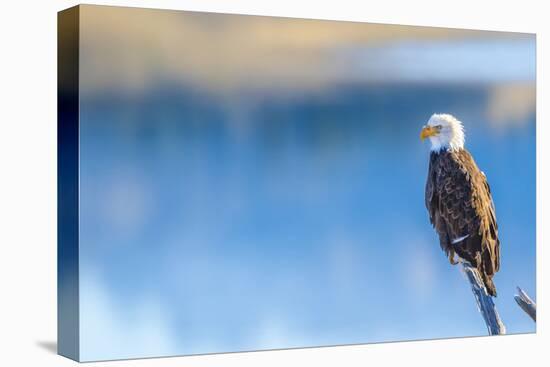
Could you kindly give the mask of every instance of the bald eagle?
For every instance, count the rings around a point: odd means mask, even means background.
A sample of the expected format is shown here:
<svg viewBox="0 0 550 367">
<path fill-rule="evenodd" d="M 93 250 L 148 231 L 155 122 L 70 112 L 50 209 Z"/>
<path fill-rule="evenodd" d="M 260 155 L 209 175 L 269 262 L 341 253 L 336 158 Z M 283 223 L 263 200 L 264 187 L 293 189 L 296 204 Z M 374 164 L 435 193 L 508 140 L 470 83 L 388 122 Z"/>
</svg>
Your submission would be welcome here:
<svg viewBox="0 0 550 367">
<path fill-rule="evenodd" d="M 420 136 L 422 140 L 429 138 L 431 145 L 429 168 L 425 192 L 425 202 L 429 215 L 430 221 L 439 237 L 440 245 L 452 265 L 457 263 L 455 256 L 461 261 L 467 261 L 479 271 L 488 294 L 495 297 L 497 293 L 492 278 L 499 269 L 500 263 L 500 247 L 495 210 L 489 185 L 485 175 L 477 166 L 472 156 L 464 147 L 465 136 L 462 123 L 453 116 L 446 114 L 433 114 L 422 130 Z"/>
</svg>

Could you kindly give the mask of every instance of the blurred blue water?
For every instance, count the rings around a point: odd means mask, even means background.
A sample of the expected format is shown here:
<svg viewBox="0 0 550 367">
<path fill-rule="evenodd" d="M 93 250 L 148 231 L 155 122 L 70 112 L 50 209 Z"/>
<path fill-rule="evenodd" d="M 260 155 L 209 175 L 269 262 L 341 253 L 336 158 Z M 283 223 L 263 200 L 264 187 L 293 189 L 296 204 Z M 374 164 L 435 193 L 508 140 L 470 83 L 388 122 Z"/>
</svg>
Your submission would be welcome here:
<svg viewBox="0 0 550 367">
<path fill-rule="evenodd" d="M 166 82 L 135 97 L 116 93 L 89 97 L 81 102 L 80 174 L 81 334 L 84 359 L 118 358 L 167 354 L 184 354 L 479 335 L 487 334 L 464 276 L 447 262 L 430 224 L 423 204 L 429 149 L 418 140 L 419 130 L 433 112 L 449 112 L 463 120 L 467 133 L 467 145 L 492 186 L 502 245 L 502 266 L 495 279 L 499 295 L 496 301 L 509 333 L 534 332 L 535 326 L 513 302 L 514 286 L 521 285 L 535 298 L 535 133 L 534 110 L 512 125 L 490 120 L 486 113 L 492 89 L 487 85 L 433 84 L 342 84 L 320 93 L 239 94 L 228 100 L 195 89 Z"/>
</svg>

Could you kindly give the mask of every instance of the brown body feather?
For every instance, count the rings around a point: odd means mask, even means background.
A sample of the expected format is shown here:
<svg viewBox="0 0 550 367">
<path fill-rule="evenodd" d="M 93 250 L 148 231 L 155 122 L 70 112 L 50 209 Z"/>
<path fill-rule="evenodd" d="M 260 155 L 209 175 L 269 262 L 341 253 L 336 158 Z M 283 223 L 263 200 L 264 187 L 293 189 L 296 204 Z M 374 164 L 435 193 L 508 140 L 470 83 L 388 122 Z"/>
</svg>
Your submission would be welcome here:
<svg viewBox="0 0 550 367">
<path fill-rule="evenodd" d="M 496 296 L 496 289 L 492 279 L 500 265 L 500 246 L 494 205 L 492 199 L 490 189 L 485 176 L 479 169 L 472 157 L 464 148 L 456 151 L 449 151 L 431 152 L 425 199 L 431 222 L 438 234 L 441 247 L 446 253 L 451 263 L 455 265 L 454 258 L 455 254 L 467 261 L 477 268 L 481 275 L 489 295 Z M 465 237 L 462 241 L 452 244 L 453 240 Z"/>
</svg>

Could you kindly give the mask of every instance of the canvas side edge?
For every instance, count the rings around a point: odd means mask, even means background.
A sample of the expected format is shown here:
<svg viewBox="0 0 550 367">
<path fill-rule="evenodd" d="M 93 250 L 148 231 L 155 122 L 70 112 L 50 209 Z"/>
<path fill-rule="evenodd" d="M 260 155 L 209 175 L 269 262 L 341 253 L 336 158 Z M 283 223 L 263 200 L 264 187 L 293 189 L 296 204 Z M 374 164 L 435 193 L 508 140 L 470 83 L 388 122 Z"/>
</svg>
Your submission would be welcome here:
<svg viewBox="0 0 550 367">
<path fill-rule="evenodd" d="M 78 179 L 79 165 L 78 145 L 79 135 L 79 21 L 80 10 L 78 6 L 58 12 L 58 59 L 57 68 L 58 87 L 57 162 L 58 194 L 57 203 L 58 207 L 57 288 L 57 350 L 58 354 L 74 360 L 79 361 L 79 244 L 79 183 Z"/>
</svg>

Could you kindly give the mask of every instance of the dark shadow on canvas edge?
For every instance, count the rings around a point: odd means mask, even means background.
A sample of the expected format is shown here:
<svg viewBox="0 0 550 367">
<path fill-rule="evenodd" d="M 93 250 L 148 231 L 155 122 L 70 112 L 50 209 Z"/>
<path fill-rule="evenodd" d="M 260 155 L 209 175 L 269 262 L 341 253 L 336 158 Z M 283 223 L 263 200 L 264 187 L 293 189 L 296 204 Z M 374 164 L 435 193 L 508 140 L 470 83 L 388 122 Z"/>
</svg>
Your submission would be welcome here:
<svg viewBox="0 0 550 367">
<path fill-rule="evenodd" d="M 48 352 L 55 354 L 57 354 L 57 342 L 55 341 L 36 341 L 36 343 L 35 344 Z"/>
</svg>

